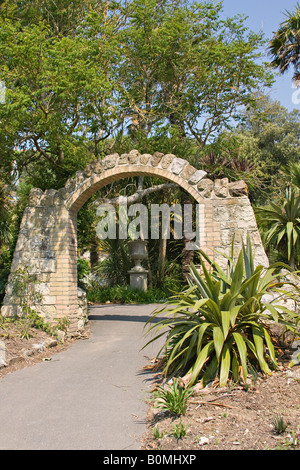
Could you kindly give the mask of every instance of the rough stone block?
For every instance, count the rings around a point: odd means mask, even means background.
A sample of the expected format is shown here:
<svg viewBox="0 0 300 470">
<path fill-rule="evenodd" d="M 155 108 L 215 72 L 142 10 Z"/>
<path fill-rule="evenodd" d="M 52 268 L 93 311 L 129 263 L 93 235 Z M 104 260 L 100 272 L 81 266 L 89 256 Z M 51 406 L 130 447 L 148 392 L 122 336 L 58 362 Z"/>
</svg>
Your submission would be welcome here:
<svg viewBox="0 0 300 470">
<path fill-rule="evenodd" d="M 40 202 L 43 195 L 44 194 L 42 190 L 38 188 L 32 188 L 30 192 L 28 201 L 28 205 L 32 207 L 40 205 Z"/>
<path fill-rule="evenodd" d="M 138 162 L 138 158 L 140 154 L 139 154 L 138 150 L 131 150 L 128 155 L 128 160 L 129 164 L 137 164 Z"/>
<path fill-rule="evenodd" d="M 155 167 L 158 166 L 164 154 L 159 152 L 155 152 L 152 157 L 151 160 L 151 165 Z"/>
<path fill-rule="evenodd" d="M 236 181 L 238 182 L 233 182 L 228 184 L 228 188 L 230 196 L 233 197 L 238 197 L 247 196 L 248 194 L 248 189 L 246 183 L 243 181 Z"/>
<path fill-rule="evenodd" d="M 172 162 L 176 157 L 175 155 L 171 154 L 167 154 L 165 155 L 164 155 L 161 161 L 161 166 L 163 169 L 167 169 L 171 164 Z"/>
<path fill-rule="evenodd" d="M 104 161 L 100 160 L 96 160 L 98 161 L 95 161 L 94 166 L 94 172 L 95 174 L 99 174 L 103 172 L 104 166 Z M 109 164 L 112 164 L 111 160 Z"/>
<path fill-rule="evenodd" d="M 42 295 L 42 296 L 46 296 L 50 294 L 50 287 L 47 282 L 42 282 L 36 286 L 36 291 Z"/>
<path fill-rule="evenodd" d="M 65 186 L 65 187 L 66 190 L 69 194 L 74 192 L 76 188 L 76 182 L 73 178 L 69 178 L 66 183 Z"/>
<path fill-rule="evenodd" d="M 189 164 L 185 166 L 180 176 L 186 180 L 189 180 L 195 172 L 196 171 L 194 167 Z"/>
<path fill-rule="evenodd" d="M 119 156 L 118 154 L 113 154 L 106 156 L 103 161 L 104 168 L 105 170 L 110 169 L 115 167 L 117 160 Z"/>
<path fill-rule="evenodd" d="M 51 305 L 55 305 L 56 303 L 56 296 L 46 295 L 44 295 L 42 300 L 44 305 L 48 305 L 47 306 Z"/>
<path fill-rule="evenodd" d="M 1 315 L 4 317 L 13 317 L 16 313 L 16 305 L 3 305 L 1 309 Z"/>
<path fill-rule="evenodd" d="M 214 192 L 216 197 L 225 198 L 229 195 L 228 184 L 228 178 L 224 178 L 222 179 L 216 180 L 214 184 Z"/>
<path fill-rule="evenodd" d="M 83 171 L 80 170 L 76 172 L 75 180 L 76 182 L 76 186 L 80 185 L 85 179 L 85 175 L 84 175 Z"/>
<path fill-rule="evenodd" d="M 183 159 L 179 158 L 175 158 L 172 163 L 171 170 L 174 174 L 179 175 L 186 165 L 188 165 L 187 161 Z"/>
<path fill-rule="evenodd" d="M 145 165 L 149 164 L 150 160 L 152 157 L 152 155 L 148 154 L 143 154 L 141 155 L 140 156 L 140 164 Z"/>
<path fill-rule="evenodd" d="M 193 185 L 194 185 L 200 182 L 207 174 L 205 171 L 201 170 L 197 170 L 197 171 L 193 173 L 191 177 L 189 179 L 189 183 Z"/>
<path fill-rule="evenodd" d="M 43 273 L 47 273 L 56 272 L 56 260 L 52 259 L 42 259 L 40 263 L 40 272 Z"/>
<path fill-rule="evenodd" d="M 119 158 L 118 163 L 120 165 L 127 165 L 128 163 L 128 154 L 124 153 L 125 154 L 121 154 Z"/>
<path fill-rule="evenodd" d="M 90 177 L 93 173 L 94 171 L 94 167 L 92 163 L 91 163 L 87 165 L 84 170 L 84 174 L 86 177 Z"/>
<path fill-rule="evenodd" d="M 204 178 L 198 183 L 197 188 L 202 197 L 206 198 L 210 198 L 213 190 L 214 184 L 212 180 Z"/>
<path fill-rule="evenodd" d="M 47 189 L 41 197 L 41 204 L 44 206 L 52 206 L 54 203 L 54 198 L 57 192 L 57 190 L 51 189 Z"/>
</svg>

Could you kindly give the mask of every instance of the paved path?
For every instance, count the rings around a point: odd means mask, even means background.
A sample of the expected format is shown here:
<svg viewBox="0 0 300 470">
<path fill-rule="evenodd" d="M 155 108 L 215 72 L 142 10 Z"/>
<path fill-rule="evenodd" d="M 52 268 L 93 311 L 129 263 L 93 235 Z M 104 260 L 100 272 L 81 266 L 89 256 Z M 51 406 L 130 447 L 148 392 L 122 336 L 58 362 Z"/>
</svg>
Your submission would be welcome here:
<svg viewBox="0 0 300 470">
<path fill-rule="evenodd" d="M 53 356 L 51 361 L 41 363 L 4 376 L 0 382 L 0 449 L 13 450 L 25 449 L 44 450 L 83 450 L 135 450 L 140 448 L 139 441 L 146 428 L 145 423 L 147 404 L 143 401 L 148 397 L 153 375 L 142 371 L 143 366 L 149 363 L 147 358 L 155 356 L 158 350 L 158 343 L 140 352 L 147 339 L 143 336 L 145 322 L 155 307 L 154 305 L 123 306 L 109 305 L 108 306 L 92 307 L 90 311 L 91 335 L 89 339 L 75 342 L 67 350 Z"/>
</svg>

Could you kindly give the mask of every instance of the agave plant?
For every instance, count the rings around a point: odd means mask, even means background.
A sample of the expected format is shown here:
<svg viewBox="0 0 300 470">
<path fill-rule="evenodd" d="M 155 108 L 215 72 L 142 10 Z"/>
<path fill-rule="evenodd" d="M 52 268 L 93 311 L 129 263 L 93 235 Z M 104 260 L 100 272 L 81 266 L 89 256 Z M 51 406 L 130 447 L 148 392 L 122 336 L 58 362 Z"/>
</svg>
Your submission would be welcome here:
<svg viewBox="0 0 300 470">
<path fill-rule="evenodd" d="M 280 280 L 279 266 L 290 267 L 280 264 L 266 269 L 262 266 L 254 267 L 253 255 L 249 237 L 247 245 L 243 246 L 236 262 L 230 256 L 226 271 L 201 252 L 201 273 L 191 264 L 189 285 L 185 290 L 170 299 L 165 307 L 155 311 L 149 320 L 148 325 L 158 316 L 164 315 L 164 318 L 148 328 L 147 333 L 152 332 L 155 328 L 156 334 L 147 344 L 152 342 L 166 334 L 166 340 L 158 355 L 165 350 L 165 374 L 186 374 L 190 377 L 189 385 L 193 385 L 200 377 L 204 385 L 218 375 L 220 386 L 225 386 L 231 377 L 236 381 L 247 378 L 249 361 L 257 364 L 263 373 L 268 374 L 278 366 L 269 328 L 270 320 L 282 323 L 288 328 L 294 331 L 298 315 L 281 304 L 278 300 L 281 296 L 293 294 L 282 289 L 284 282 Z M 266 302 L 263 296 L 270 291 L 278 293 L 277 300 Z"/>
<path fill-rule="evenodd" d="M 256 208 L 256 210 L 258 217 L 262 224 L 268 224 L 269 229 L 266 235 L 266 246 L 273 242 L 283 253 L 287 253 L 287 258 L 290 265 L 294 270 L 295 264 L 298 260 L 300 249 L 300 195 L 299 191 L 294 191 L 290 185 L 286 190 L 284 198 L 281 205 L 277 205 L 271 202 L 270 207 Z"/>
</svg>

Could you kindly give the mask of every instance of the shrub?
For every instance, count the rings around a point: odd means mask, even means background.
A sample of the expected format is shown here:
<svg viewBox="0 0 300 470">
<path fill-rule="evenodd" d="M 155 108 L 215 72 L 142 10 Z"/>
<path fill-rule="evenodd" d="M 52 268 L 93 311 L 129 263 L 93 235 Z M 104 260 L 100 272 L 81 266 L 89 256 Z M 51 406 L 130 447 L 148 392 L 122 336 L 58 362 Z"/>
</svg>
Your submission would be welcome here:
<svg viewBox="0 0 300 470">
<path fill-rule="evenodd" d="M 193 391 L 192 389 L 186 389 L 182 387 L 179 383 L 178 379 L 174 379 L 171 389 L 166 389 L 160 385 L 153 393 L 154 394 L 155 406 L 156 407 L 169 412 L 174 415 L 179 416 L 186 413 L 187 405 L 189 399 Z"/>
<path fill-rule="evenodd" d="M 113 286 L 111 287 L 104 287 L 87 291 L 87 300 L 91 302 L 97 303 L 103 303 L 107 302 L 128 304 L 133 303 L 156 303 L 160 302 L 165 299 L 169 296 L 169 292 L 162 289 L 155 288 L 149 289 L 145 292 L 132 288 L 128 286 Z"/>
<path fill-rule="evenodd" d="M 286 295 L 291 297 L 292 293 L 282 290 L 284 283 L 280 281 L 280 268 L 282 264 L 265 269 L 261 266 L 254 267 L 253 255 L 250 240 L 248 236 L 247 247 L 243 246 L 235 263 L 232 257 L 228 259 L 227 271 L 223 269 L 201 252 L 201 274 L 191 264 L 189 286 L 184 291 L 172 297 L 164 308 L 156 310 L 148 322 L 152 322 L 160 314 L 166 317 L 149 327 L 148 333 L 154 329 L 159 333 L 146 344 L 148 344 L 166 334 L 167 338 L 159 353 L 165 350 L 165 374 L 173 374 L 184 373 L 190 375 L 190 386 L 200 377 L 204 385 L 215 377 L 219 378 L 220 386 L 225 386 L 230 376 L 237 382 L 242 378 L 246 382 L 249 361 L 255 363 L 263 373 L 270 374 L 272 369 L 277 367 L 275 352 L 269 329 L 270 320 L 281 323 L 294 332 L 299 316 L 274 300 L 267 303 L 263 297 L 269 291 L 276 291 L 279 297 Z"/>
<path fill-rule="evenodd" d="M 86 287 L 84 281 L 85 277 L 88 276 L 89 276 L 91 269 L 90 271 L 90 266 L 89 262 L 86 259 L 80 258 L 77 261 L 77 269 L 78 283 L 79 287 L 84 288 Z"/>
</svg>

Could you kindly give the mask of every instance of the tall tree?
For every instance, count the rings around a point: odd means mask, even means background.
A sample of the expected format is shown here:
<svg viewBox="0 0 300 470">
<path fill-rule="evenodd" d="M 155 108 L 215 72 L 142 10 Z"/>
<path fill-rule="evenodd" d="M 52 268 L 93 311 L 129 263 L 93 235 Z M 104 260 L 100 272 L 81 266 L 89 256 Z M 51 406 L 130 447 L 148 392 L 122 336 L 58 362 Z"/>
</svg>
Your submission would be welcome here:
<svg viewBox="0 0 300 470">
<path fill-rule="evenodd" d="M 278 29 L 275 33 L 269 44 L 269 52 L 273 59 L 271 63 L 272 66 L 279 69 L 282 74 L 286 72 L 293 66 L 294 70 L 294 80 L 300 79 L 300 5 L 298 1 L 293 12 L 286 11 L 286 19 L 280 25 Z"/>
<path fill-rule="evenodd" d="M 121 34 L 121 42 L 124 59 L 119 70 L 119 79 L 123 86 L 124 91 L 122 104 L 128 117 L 128 125 L 135 136 L 145 135 L 149 138 L 164 133 L 171 137 L 177 136 L 177 145 L 183 140 L 192 139 L 200 149 L 210 142 L 216 139 L 220 131 L 239 120 L 241 109 L 255 104 L 254 93 L 259 87 L 269 85 L 271 77 L 266 67 L 258 65 L 259 47 L 264 43 L 261 35 L 247 31 L 243 18 L 220 19 L 222 4 L 213 2 L 194 2 L 171 0 L 164 2 L 157 2 L 153 0 L 134 0 L 129 3 L 127 11 L 128 21 Z"/>
<path fill-rule="evenodd" d="M 83 167 L 92 156 L 97 155 L 99 142 L 111 135 L 116 124 L 115 82 L 112 78 L 114 66 L 117 62 L 118 52 L 116 45 L 116 38 L 120 22 L 119 11 L 109 1 L 93 2 L 84 1 L 81 8 L 78 1 L 62 0 L 55 2 L 48 0 L 39 0 L 28 2 L 5 1 L 0 9 L 0 79 L 4 81 L 6 86 L 6 103 L 0 106 L 1 140 L 7 160 L 21 171 L 25 169 L 37 186 L 60 186 L 71 173 Z"/>
<path fill-rule="evenodd" d="M 247 158 L 248 162 L 252 164 L 256 170 L 256 182 L 252 192 L 253 198 L 256 203 L 264 204 L 267 199 L 277 198 L 279 191 L 285 192 L 286 183 L 282 174 L 289 166 L 300 162 L 300 115 L 299 111 L 295 109 L 290 112 L 277 101 L 272 100 L 265 96 L 257 97 L 257 102 L 256 109 L 247 111 L 244 115 L 242 124 L 237 127 L 235 134 L 239 142 L 238 151 L 240 158 Z"/>
</svg>

